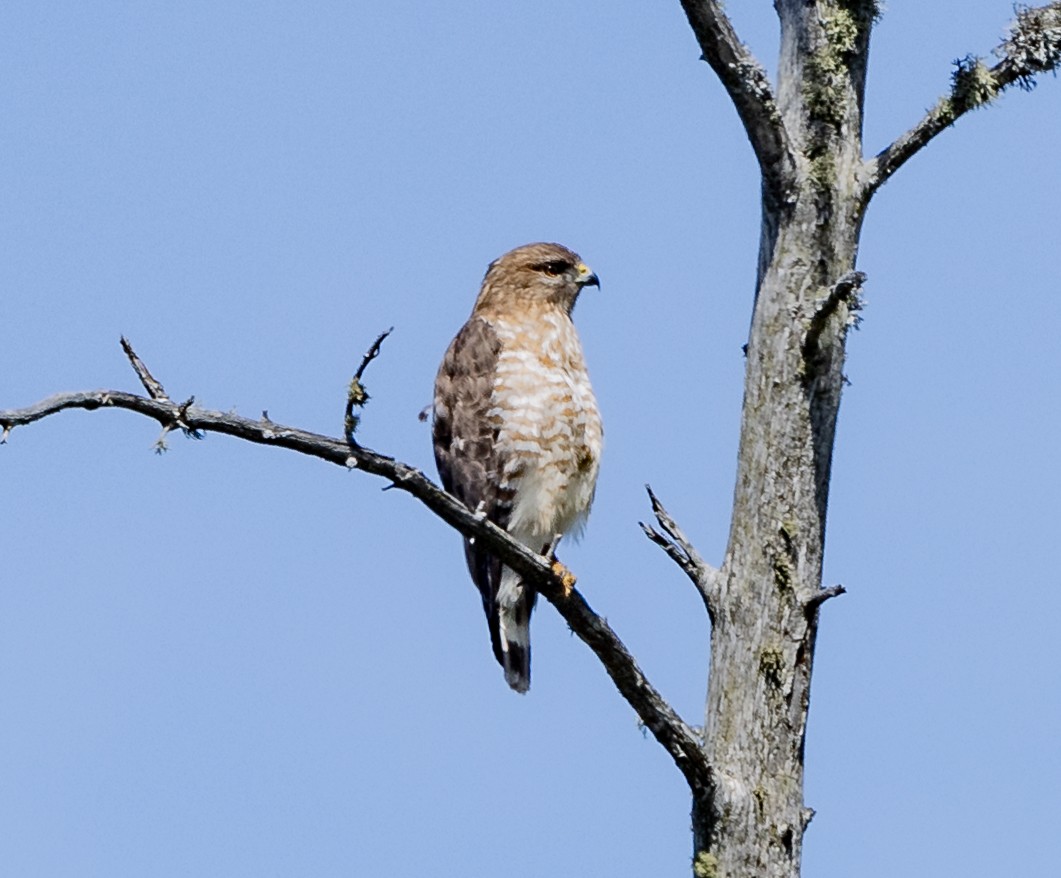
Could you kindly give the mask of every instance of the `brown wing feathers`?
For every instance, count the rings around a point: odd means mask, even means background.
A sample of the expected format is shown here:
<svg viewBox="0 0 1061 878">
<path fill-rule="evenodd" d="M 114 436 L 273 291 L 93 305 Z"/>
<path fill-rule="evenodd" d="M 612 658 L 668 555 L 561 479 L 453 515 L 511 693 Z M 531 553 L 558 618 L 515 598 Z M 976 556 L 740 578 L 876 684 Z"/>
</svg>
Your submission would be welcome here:
<svg viewBox="0 0 1061 878">
<path fill-rule="evenodd" d="M 487 414 L 491 407 L 497 360 L 502 345 L 487 320 L 473 317 L 464 325 L 451 344 L 442 362 L 436 383 L 433 438 L 436 462 L 444 488 L 473 510 L 482 509 L 489 520 L 506 529 L 511 508 L 511 494 L 499 488 L 500 465 L 497 454 L 497 431 Z M 503 663 L 496 601 L 501 575 L 501 565 L 498 559 L 465 538 L 464 544 L 466 560 L 472 579 L 481 594 L 484 611 L 489 623 L 492 647 L 497 660 Z"/>
</svg>

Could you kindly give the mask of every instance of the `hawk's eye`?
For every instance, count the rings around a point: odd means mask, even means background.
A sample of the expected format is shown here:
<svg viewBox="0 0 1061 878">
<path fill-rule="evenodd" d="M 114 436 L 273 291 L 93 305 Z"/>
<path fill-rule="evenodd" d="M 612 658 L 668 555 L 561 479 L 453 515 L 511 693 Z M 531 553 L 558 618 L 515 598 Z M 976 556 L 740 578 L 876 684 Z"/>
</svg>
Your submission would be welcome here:
<svg viewBox="0 0 1061 878">
<path fill-rule="evenodd" d="M 557 260 L 558 261 L 551 261 L 539 264 L 536 268 L 540 271 L 551 276 L 558 276 L 565 273 L 571 266 L 566 262 Z"/>
</svg>

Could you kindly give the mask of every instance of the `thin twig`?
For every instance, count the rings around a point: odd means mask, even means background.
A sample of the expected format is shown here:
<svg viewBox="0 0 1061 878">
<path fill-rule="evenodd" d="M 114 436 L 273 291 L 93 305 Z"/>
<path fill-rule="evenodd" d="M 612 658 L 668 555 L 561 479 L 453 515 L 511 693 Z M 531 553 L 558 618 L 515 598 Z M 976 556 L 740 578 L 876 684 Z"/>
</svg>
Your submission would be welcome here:
<svg viewBox="0 0 1061 878">
<path fill-rule="evenodd" d="M 760 166 L 766 192 L 779 201 L 787 201 L 796 178 L 795 161 L 788 133 L 776 103 L 767 72 L 739 38 L 721 3 L 716 0 L 682 0 L 682 6 L 703 53 L 702 57 L 712 68 L 729 94 L 748 136 Z"/>
<path fill-rule="evenodd" d="M 380 353 L 383 341 L 394 331 L 394 327 L 392 326 L 377 337 L 373 344 L 364 356 L 360 365 L 354 377 L 358 381 L 362 378 L 367 367 Z"/>
<path fill-rule="evenodd" d="M 360 415 L 354 412 L 355 408 L 361 409 L 370 398 L 368 393 L 361 380 L 368 365 L 379 355 L 383 341 L 394 331 L 393 325 L 386 331 L 380 334 L 364 356 L 359 367 L 349 385 L 344 417 L 344 436 L 351 447 L 358 446 L 354 434 L 360 422 Z"/>
<path fill-rule="evenodd" d="M 650 486 L 646 484 L 645 488 L 649 496 L 653 513 L 663 533 L 643 522 L 639 522 L 641 529 L 651 541 L 662 548 L 666 553 L 687 575 L 697 588 L 712 620 L 717 602 L 717 594 L 719 571 L 705 561 L 657 497 Z"/>
<path fill-rule="evenodd" d="M 663 549 L 669 557 L 677 563 L 691 577 L 695 576 L 693 566 L 686 555 L 669 539 L 657 531 L 654 527 L 643 522 L 637 522 L 649 540 Z"/>
<path fill-rule="evenodd" d="M 152 399 L 167 400 L 168 397 L 161 383 L 154 378 L 145 365 L 135 352 L 130 342 L 122 335 L 120 341 L 121 346 L 143 386 Z"/>
</svg>

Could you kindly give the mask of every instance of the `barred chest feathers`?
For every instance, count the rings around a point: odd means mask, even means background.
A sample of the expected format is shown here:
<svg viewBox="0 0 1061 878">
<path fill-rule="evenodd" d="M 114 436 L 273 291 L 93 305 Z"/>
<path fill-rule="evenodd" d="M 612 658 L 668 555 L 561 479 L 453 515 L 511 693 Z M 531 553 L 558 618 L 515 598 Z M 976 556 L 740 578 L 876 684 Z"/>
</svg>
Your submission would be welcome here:
<svg viewBox="0 0 1061 878">
<path fill-rule="evenodd" d="M 516 499 L 507 530 L 529 545 L 548 543 L 558 533 L 580 534 L 593 501 L 602 447 L 602 428 L 598 408 L 589 380 L 579 339 L 569 315 L 559 308 L 551 308 L 543 314 L 527 314 L 524 320 L 504 317 L 491 321 L 501 343 L 489 417 L 494 422 L 503 471 L 497 474 L 502 488 L 514 488 Z"/>
</svg>

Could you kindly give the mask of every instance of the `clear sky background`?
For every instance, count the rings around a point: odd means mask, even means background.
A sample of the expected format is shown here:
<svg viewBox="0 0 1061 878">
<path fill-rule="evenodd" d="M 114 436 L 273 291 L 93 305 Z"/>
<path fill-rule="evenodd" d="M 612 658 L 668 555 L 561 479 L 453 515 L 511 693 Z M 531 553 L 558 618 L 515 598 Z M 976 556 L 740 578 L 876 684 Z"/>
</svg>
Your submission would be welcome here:
<svg viewBox="0 0 1061 878">
<path fill-rule="evenodd" d="M 584 594 L 626 640 L 651 679 L 690 723 L 702 723 L 709 630 L 701 602 L 680 571 L 639 533 L 649 481 L 710 560 L 720 561 L 727 533 L 758 231 L 757 168 L 736 117 L 675 3 L 28 2 L 8 0 L 0 14 L 0 408 L 24 406 L 61 389 L 140 389 L 117 344 L 124 332 L 173 397 L 338 435 L 347 380 L 380 330 L 397 327 L 369 373 L 363 442 L 433 472 L 428 426 L 419 422 L 442 351 L 469 311 L 486 263 L 514 245 L 545 238 L 575 247 L 602 278 L 575 313 L 607 426 L 606 453 L 593 517 L 582 545 L 564 547 Z M 0 872 L 14 876 L 630 876 L 687 874 L 690 851 L 687 790 L 677 770 L 547 604 L 534 617 L 534 688 L 521 698 L 505 687 L 456 535 L 409 498 L 360 473 L 214 435 L 198 443 L 171 435 L 169 454 L 153 455 L 154 423 L 119 411 L 65 414 L 14 432 L 0 457 Z M 1061 603 L 1058 431 L 1061 84 L 1047 76 L 1033 94 L 1013 93 L 948 130 L 879 193 L 867 219 L 858 266 L 869 275 L 864 328 L 851 338 L 830 505 L 825 579 L 850 590 L 823 610 L 807 748 L 807 877 L 1053 875 L 1061 854 L 1061 713 L 1057 637 Z M 915 122 L 947 86 L 953 58 L 991 51 L 1012 14 L 1005 0 L 892 1 L 873 38 L 865 140 L 873 153 Z M 777 25 L 768 1 L 728 3 L 744 38 L 772 69 Z"/>
</svg>

